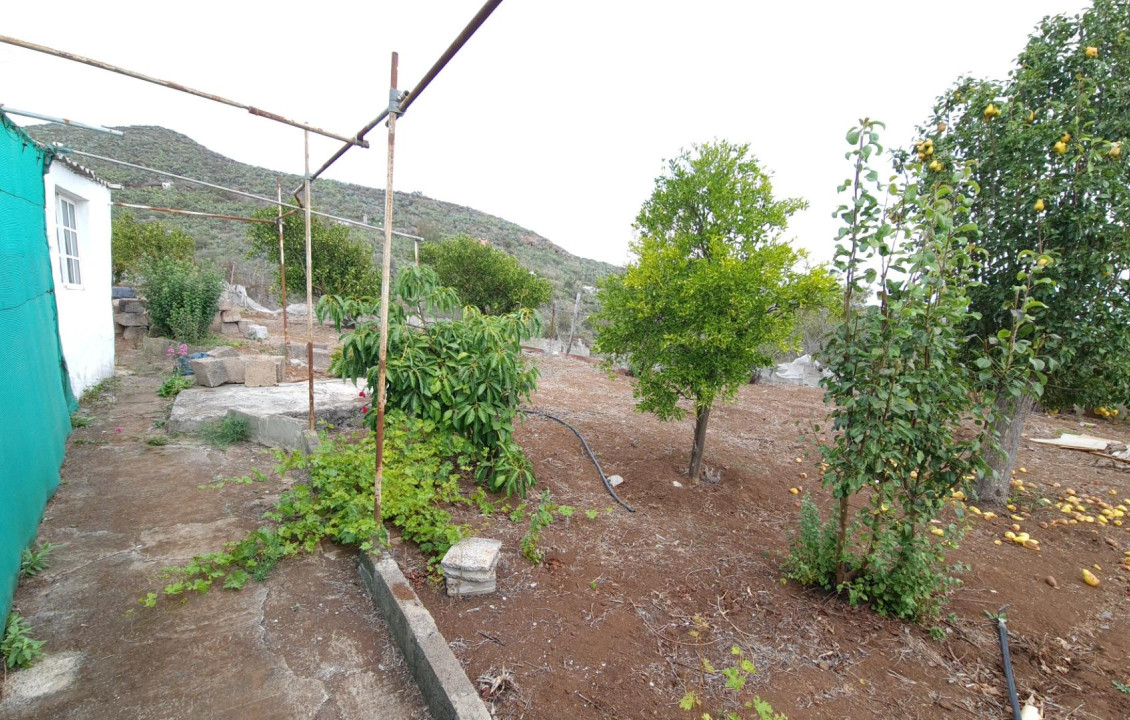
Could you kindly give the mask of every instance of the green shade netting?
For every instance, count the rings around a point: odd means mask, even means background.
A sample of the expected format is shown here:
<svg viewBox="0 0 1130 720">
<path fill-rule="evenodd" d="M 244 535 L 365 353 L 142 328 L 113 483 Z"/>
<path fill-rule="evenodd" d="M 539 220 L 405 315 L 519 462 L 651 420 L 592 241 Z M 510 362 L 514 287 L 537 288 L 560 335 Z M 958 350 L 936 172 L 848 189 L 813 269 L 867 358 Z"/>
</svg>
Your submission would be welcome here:
<svg viewBox="0 0 1130 720">
<path fill-rule="evenodd" d="M 67 379 L 58 332 L 57 313 L 46 232 L 44 174 L 50 161 L 50 151 L 36 144 L 0 112 L 0 628 L 9 611 L 18 577 L 21 551 L 34 540 L 46 503 L 56 489 L 70 428 L 69 413 L 76 405 Z"/>
</svg>

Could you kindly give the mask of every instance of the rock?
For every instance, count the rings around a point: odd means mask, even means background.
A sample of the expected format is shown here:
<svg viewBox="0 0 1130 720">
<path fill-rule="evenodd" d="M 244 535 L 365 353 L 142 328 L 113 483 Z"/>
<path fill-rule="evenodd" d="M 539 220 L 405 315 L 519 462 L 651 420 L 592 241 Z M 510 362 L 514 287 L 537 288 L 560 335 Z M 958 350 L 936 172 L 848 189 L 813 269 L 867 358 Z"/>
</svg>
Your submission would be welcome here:
<svg viewBox="0 0 1130 720">
<path fill-rule="evenodd" d="M 323 349 L 314 348 L 313 353 L 314 369 L 317 371 L 324 372 L 329 370 L 332 361 L 330 351 Z"/>
<path fill-rule="evenodd" d="M 226 382 L 235 383 L 245 383 L 245 370 L 244 359 L 237 354 L 233 357 L 229 355 L 221 358 L 227 378 Z"/>
<path fill-rule="evenodd" d="M 118 299 L 121 298 L 137 298 L 136 291 L 132 288 L 121 286 L 112 286 L 112 298 Z"/>
<path fill-rule="evenodd" d="M 249 387 L 265 387 L 279 385 L 278 368 L 282 359 L 275 356 L 246 356 L 244 360 L 244 384 Z"/>
<path fill-rule="evenodd" d="M 169 338 L 151 338 L 147 337 L 142 340 L 142 351 L 147 355 L 165 358 L 169 348 L 175 348 L 178 344 L 173 340 Z"/>
<path fill-rule="evenodd" d="M 235 311 L 238 316 L 237 306 L 230 300 L 225 298 L 221 298 L 218 303 L 217 310 L 221 313 Z"/>
<path fill-rule="evenodd" d="M 458 542 L 448 550 L 440 563 L 445 575 L 448 594 L 452 596 L 478 595 L 493 592 L 496 588 L 496 568 L 500 553 L 501 541 L 487 538 L 471 537 Z"/>
<path fill-rule="evenodd" d="M 249 324 L 246 334 L 248 338 L 256 340 L 267 340 L 269 335 L 267 327 L 262 325 L 254 324 Z"/>
<path fill-rule="evenodd" d="M 1044 579 L 1045 583 L 1054 589 L 1059 589 L 1058 583 L 1053 576 L 1049 575 Z"/>
<path fill-rule="evenodd" d="M 304 381 L 269 387 L 254 388 L 243 385 L 228 385 L 207 389 L 198 387 L 183 391 L 176 398 L 167 425 L 169 432 L 195 433 L 200 424 L 222 419 L 229 410 L 240 410 L 255 416 L 284 415 L 306 421 L 308 414 L 308 384 Z M 360 408 L 371 401 L 367 398 L 359 398 L 357 387 L 339 380 L 315 380 L 314 387 L 316 420 L 342 426 L 361 417 Z"/>
<path fill-rule="evenodd" d="M 126 327 L 130 327 L 143 326 L 147 327 L 149 323 L 148 317 L 145 313 L 119 312 L 113 316 L 115 322 Z"/>
<path fill-rule="evenodd" d="M 143 326 L 129 326 L 124 328 L 123 333 L 124 340 L 133 341 L 143 340 L 147 334 L 147 327 Z"/>
<path fill-rule="evenodd" d="M 672 485 L 676 488 L 681 488 L 684 486 L 678 481 L 673 481 Z"/>
<path fill-rule="evenodd" d="M 617 487 L 625 481 L 620 475 L 612 475 L 607 478 L 611 487 Z"/>
<path fill-rule="evenodd" d="M 250 321 L 241 319 L 236 323 L 238 327 L 239 333 L 241 335 L 246 336 L 249 328 L 251 324 Z"/>
<path fill-rule="evenodd" d="M 125 327 L 115 322 L 114 324 L 115 335 L 120 336 L 124 334 Z"/>
<path fill-rule="evenodd" d="M 230 346 L 219 346 L 210 350 L 206 353 L 209 357 L 218 358 L 223 358 L 238 357 L 239 353 L 236 349 Z"/>
<path fill-rule="evenodd" d="M 117 306 L 119 312 L 124 313 L 130 313 L 141 314 L 146 312 L 145 304 L 141 300 L 133 298 L 135 299 L 121 299 L 117 301 L 118 305 Z"/>
<path fill-rule="evenodd" d="M 242 318 L 240 311 L 232 309 L 227 310 L 222 310 L 220 313 L 222 322 L 239 322 Z"/>
<path fill-rule="evenodd" d="M 190 360 L 190 366 L 195 376 L 197 385 L 208 387 L 217 387 L 228 381 L 226 369 L 223 358 L 206 358 L 196 360 Z"/>
<path fill-rule="evenodd" d="M 220 332 L 224 335 L 239 335 L 241 334 L 238 322 L 222 322 Z"/>
</svg>

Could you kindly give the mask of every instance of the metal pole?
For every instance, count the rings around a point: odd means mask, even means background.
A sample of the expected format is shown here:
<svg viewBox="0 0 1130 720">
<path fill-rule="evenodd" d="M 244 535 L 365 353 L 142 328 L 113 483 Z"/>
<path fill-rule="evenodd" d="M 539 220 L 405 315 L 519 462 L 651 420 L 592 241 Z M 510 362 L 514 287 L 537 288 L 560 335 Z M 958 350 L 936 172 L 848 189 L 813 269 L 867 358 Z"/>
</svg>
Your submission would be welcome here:
<svg viewBox="0 0 1130 720">
<path fill-rule="evenodd" d="M 386 180 L 384 224 L 386 228 L 382 260 L 381 306 L 377 400 L 374 500 L 374 514 L 377 526 L 378 540 L 383 527 L 382 513 L 383 448 L 386 401 L 386 381 L 388 324 L 390 293 L 391 247 L 391 222 L 393 210 L 393 181 L 395 134 L 396 119 L 400 111 L 398 106 L 399 94 L 397 90 L 398 53 L 393 52 L 391 58 L 391 75 L 389 97 L 387 172 Z"/>
<path fill-rule="evenodd" d="M 550 335 L 550 339 L 555 340 L 557 339 L 556 319 L 556 302 L 554 299 L 551 304 L 551 312 Z"/>
<path fill-rule="evenodd" d="M 304 211 L 303 207 L 286 203 L 264 196 L 223 186 L 208 182 L 128 162 L 73 149 L 55 143 L 59 152 L 73 154 L 143 171 L 226 192 L 260 201 L 274 206 L 278 205 L 296 211 Z M 312 211 L 313 215 L 330 219 L 346 224 L 383 232 L 385 228 L 319 211 Z M 393 235 L 406 238 L 419 240 L 424 238 L 394 230 Z"/>
<path fill-rule="evenodd" d="M 565 353 L 566 358 L 569 354 L 573 343 L 576 324 L 578 316 L 582 290 L 579 290 L 577 294 L 572 319 L 568 343 Z"/>
<path fill-rule="evenodd" d="M 236 221 L 254 223 L 263 223 L 270 224 L 275 222 L 271 220 L 205 212 L 159 207 L 113 201 L 111 205 L 127 208 L 183 215 Z"/>
<path fill-rule="evenodd" d="M 419 241 L 414 239 L 414 255 L 415 263 L 418 267 L 420 263 L 419 258 Z"/>
<path fill-rule="evenodd" d="M 312 248 L 311 225 L 309 161 L 309 131 L 305 135 L 305 176 L 304 180 L 305 228 L 306 278 L 307 353 L 309 406 L 309 428 L 312 432 L 315 428 L 314 391 L 313 332 L 312 268 Z"/>
<path fill-rule="evenodd" d="M 289 366 L 289 351 L 288 318 L 286 291 L 284 232 L 283 218 L 281 202 L 281 179 L 276 175 L 277 192 L 279 203 L 277 207 L 277 218 L 279 245 L 279 252 L 280 288 L 282 311 L 282 320 L 284 336 L 283 352 L 284 360 L 284 381 L 286 370 Z"/>
<path fill-rule="evenodd" d="M 223 104 L 245 110 L 251 114 L 352 144 L 367 148 L 369 143 L 358 137 L 351 138 L 333 133 L 307 124 L 294 121 L 283 116 L 212 94 L 190 88 L 181 84 L 156 78 L 86 57 L 17 39 L 9 36 L 0 35 L 0 42 L 73 61 L 116 73 Z"/>
<path fill-rule="evenodd" d="M 114 129 L 86 124 L 76 121 L 64 118 L 60 118 L 32 112 L 28 111 L 18 110 L 7 105 L 0 104 L 0 111 L 10 115 L 16 115 L 75 127 L 109 134 L 117 136 L 123 136 L 122 132 Z"/>
</svg>

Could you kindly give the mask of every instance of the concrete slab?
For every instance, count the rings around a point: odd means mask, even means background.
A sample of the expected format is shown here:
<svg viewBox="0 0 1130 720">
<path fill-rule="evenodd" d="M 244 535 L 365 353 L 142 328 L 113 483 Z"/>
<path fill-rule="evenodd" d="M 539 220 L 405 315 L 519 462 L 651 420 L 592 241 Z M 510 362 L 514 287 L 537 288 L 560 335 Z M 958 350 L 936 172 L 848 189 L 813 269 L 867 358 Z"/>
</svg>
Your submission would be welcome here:
<svg viewBox="0 0 1130 720">
<path fill-rule="evenodd" d="M 213 388 L 190 388 L 177 395 L 168 422 L 169 431 L 180 433 L 194 433 L 202 423 L 223 419 L 229 409 L 242 411 L 255 416 L 281 415 L 300 418 L 306 417 L 308 411 L 307 382 L 297 382 L 270 387 L 251 388 L 239 385 L 229 385 Z M 358 389 L 351 384 L 338 380 L 321 380 L 314 383 L 316 419 L 336 423 L 359 416 L 361 406 L 367 403 L 367 399 L 358 397 Z"/>
</svg>

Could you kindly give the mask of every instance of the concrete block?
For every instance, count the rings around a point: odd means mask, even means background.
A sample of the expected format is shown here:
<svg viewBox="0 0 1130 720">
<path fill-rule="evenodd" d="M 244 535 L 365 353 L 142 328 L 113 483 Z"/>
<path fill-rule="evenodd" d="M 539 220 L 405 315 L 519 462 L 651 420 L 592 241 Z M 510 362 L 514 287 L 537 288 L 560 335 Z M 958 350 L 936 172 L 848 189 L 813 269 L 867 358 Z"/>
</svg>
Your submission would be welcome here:
<svg viewBox="0 0 1130 720">
<path fill-rule="evenodd" d="M 240 311 L 232 309 L 227 310 L 222 310 L 220 313 L 222 322 L 237 322 L 242 319 Z"/>
<path fill-rule="evenodd" d="M 119 312 L 126 313 L 134 313 L 138 314 L 145 313 L 146 310 L 145 305 L 141 300 L 133 298 L 128 299 L 120 299 L 116 301 L 116 306 Z"/>
<path fill-rule="evenodd" d="M 216 358 L 222 358 L 239 357 L 240 353 L 234 348 L 230 346 L 219 346 L 206 352 L 208 356 Z"/>
<path fill-rule="evenodd" d="M 236 306 L 229 300 L 225 299 L 221 299 L 218 304 L 218 312 L 231 311 L 236 311 Z"/>
<path fill-rule="evenodd" d="M 456 597 L 465 597 L 489 594 L 495 592 L 497 588 L 497 584 L 495 579 L 479 582 L 463 579 L 449 577 L 445 578 L 447 592 L 449 596 Z"/>
<path fill-rule="evenodd" d="M 500 554 L 501 541 L 493 539 L 472 537 L 460 541 L 451 547 L 445 555 L 441 562 L 445 577 L 448 596 L 464 596 L 488 594 L 496 590 L 496 568 Z"/>
<path fill-rule="evenodd" d="M 149 322 L 147 314 L 143 313 L 119 312 L 114 314 L 114 322 L 127 327 L 140 326 L 148 326 Z"/>
<path fill-rule="evenodd" d="M 241 319 L 237 323 L 240 335 L 245 336 L 247 335 L 249 328 L 252 323 L 248 320 Z"/>
<path fill-rule="evenodd" d="M 249 387 L 265 387 L 279 385 L 278 370 L 279 363 L 275 356 L 247 356 L 244 360 L 244 384 Z"/>
<path fill-rule="evenodd" d="M 269 387 L 257 388 L 231 384 L 209 389 L 198 387 L 184 391 L 176 397 L 166 428 L 171 432 L 193 433 L 200 424 L 222 419 L 229 409 L 238 409 L 257 416 L 280 414 L 305 420 L 308 416 L 308 386 L 306 382 L 295 382 Z M 370 403 L 370 398 L 358 398 L 358 387 L 339 380 L 315 380 L 314 387 L 316 420 L 341 425 L 359 419 L 361 407 Z"/>
<path fill-rule="evenodd" d="M 251 339 L 258 340 L 267 340 L 269 336 L 268 330 L 266 326 L 255 324 L 249 324 L 246 336 Z"/>
<path fill-rule="evenodd" d="M 285 382 L 286 378 L 286 366 L 284 358 L 281 356 L 269 356 L 275 359 L 276 365 L 276 376 L 279 383 Z"/>
<path fill-rule="evenodd" d="M 115 335 L 119 336 L 123 335 L 126 327 L 116 323 L 114 325 Z"/>
<path fill-rule="evenodd" d="M 112 301 L 112 305 L 114 312 L 118 312 L 120 305 L 120 299 L 118 298 L 113 298 Z"/>
<path fill-rule="evenodd" d="M 223 384 L 228 380 L 223 358 L 204 358 L 196 360 L 190 360 L 190 366 L 194 373 L 197 385 L 208 387 L 216 387 Z"/>
<path fill-rule="evenodd" d="M 238 322 L 225 322 L 221 324 L 220 334 L 224 335 L 241 335 Z"/>
<path fill-rule="evenodd" d="M 226 382 L 233 383 L 245 383 L 245 367 L 243 358 L 237 354 L 234 356 L 225 356 L 220 359 L 223 365 L 227 378 Z"/>
<path fill-rule="evenodd" d="M 315 348 L 313 352 L 314 370 L 324 372 L 329 370 L 331 363 L 331 353 L 327 350 Z"/>
<path fill-rule="evenodd" d="M 156 337 L 146 337 L 142 339 L 142 350 L 146 355 L 166 358 L 168 349 L 177 347 L 178 343 L 170 338 Z"/>
<path fill-rule="evenodd" d="M 124 339 L 131 341 L 136 341 L 143 340 L 147 334 L 147 327 L 143 326 L 126 326 L 123 332 Z"/>
<path fill-rule="evenodd" d="M 377 608 L 381 611 L 432 716 L 437 720 L 490 720 L 491 716 L 430 615 L 391 557 L 362 553 L 359 573 Z"/>
</svg>

